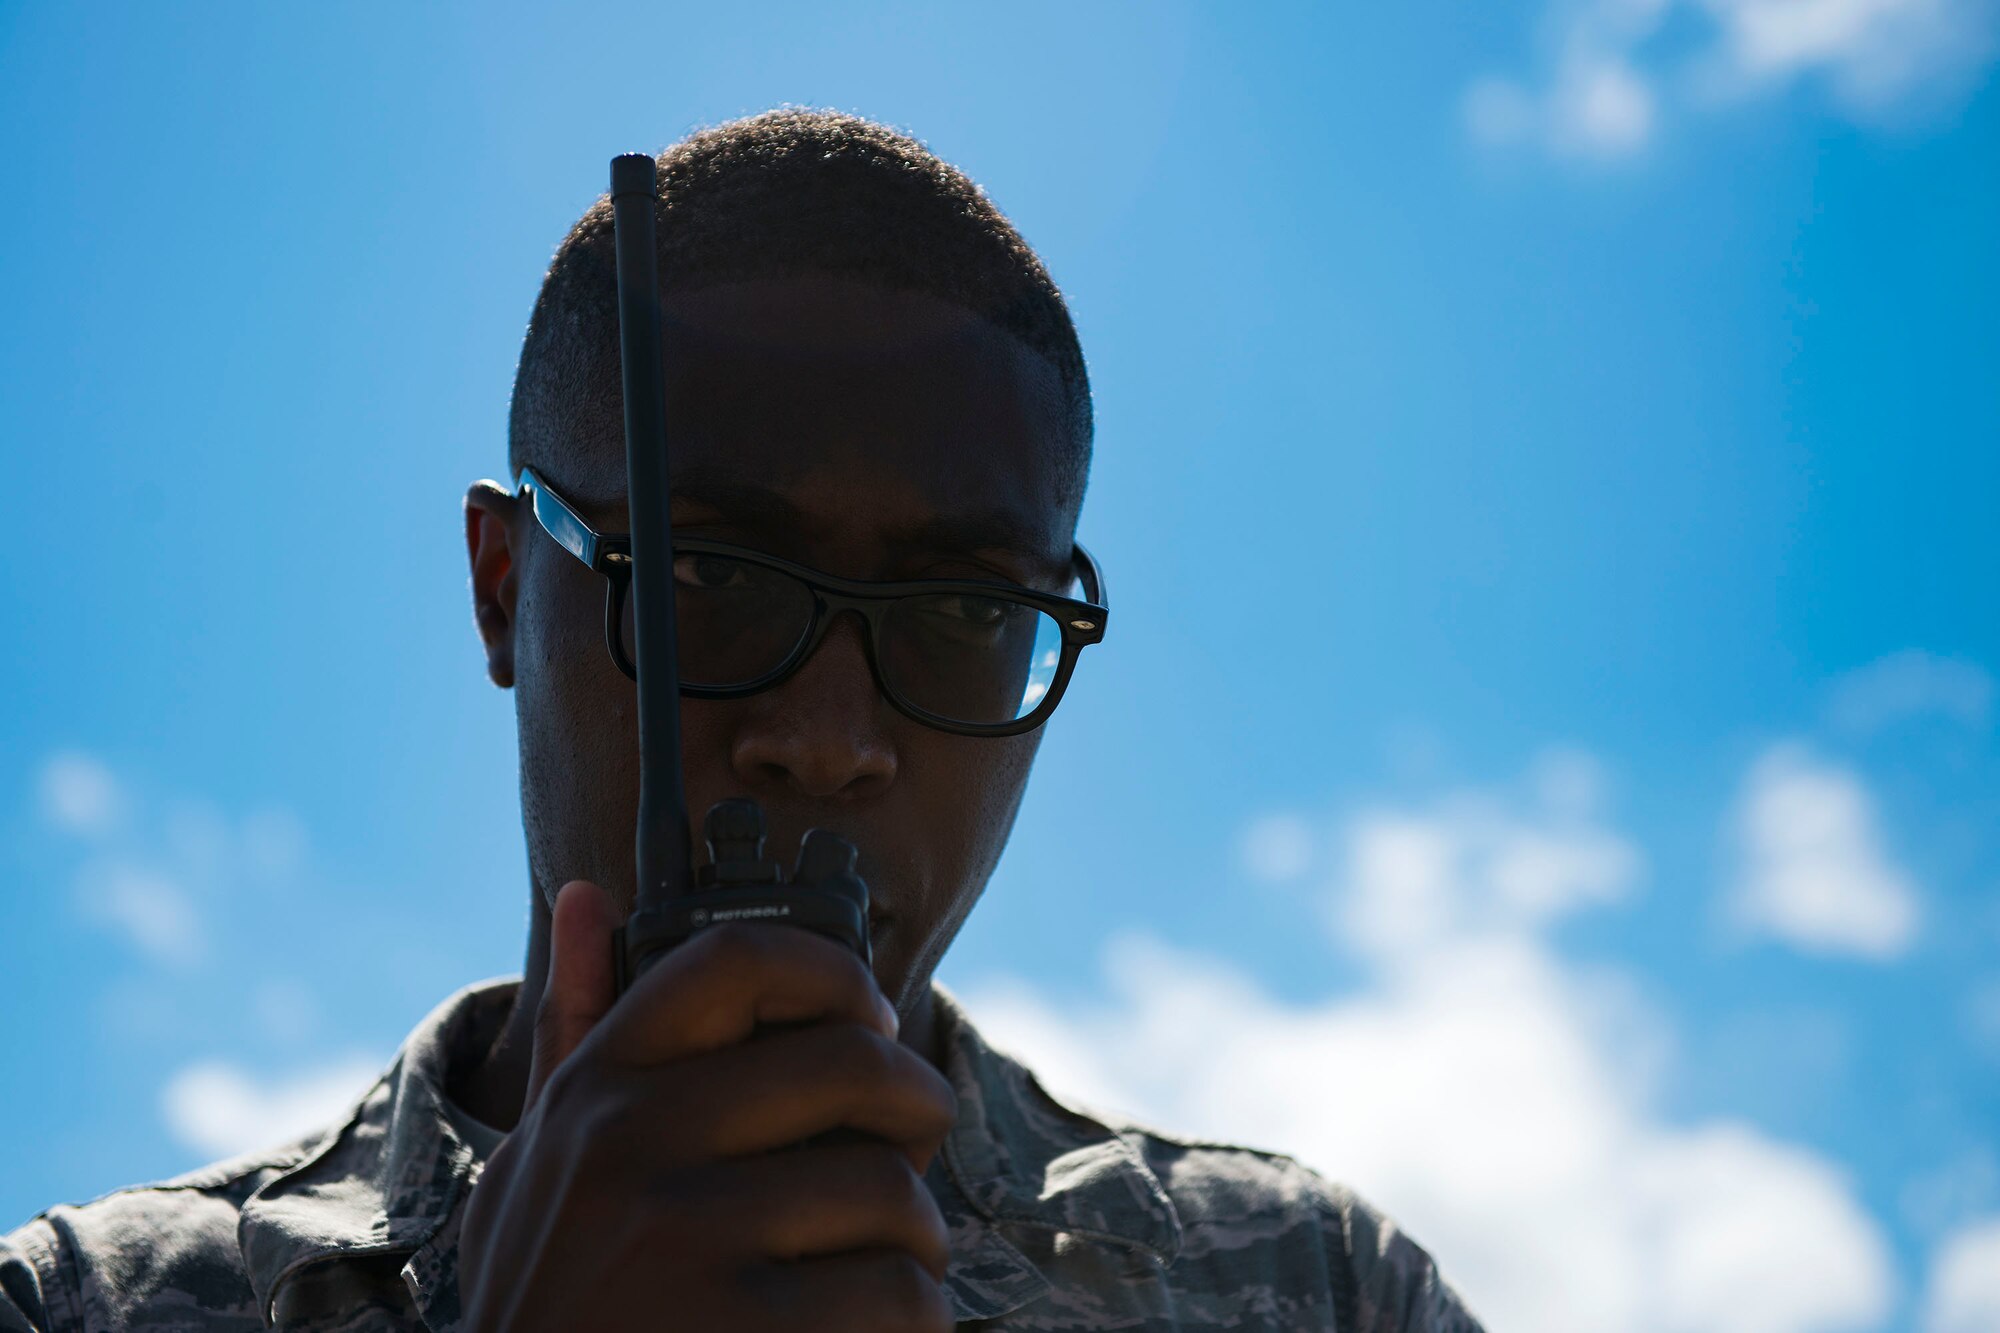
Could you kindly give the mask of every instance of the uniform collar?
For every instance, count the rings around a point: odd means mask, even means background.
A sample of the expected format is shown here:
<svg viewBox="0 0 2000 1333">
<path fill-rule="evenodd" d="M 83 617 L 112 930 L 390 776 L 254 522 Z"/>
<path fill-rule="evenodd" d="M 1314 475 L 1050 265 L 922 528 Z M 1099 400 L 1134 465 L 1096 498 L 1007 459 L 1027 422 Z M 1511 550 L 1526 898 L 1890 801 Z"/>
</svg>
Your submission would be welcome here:
<svg viewBox="0 0 2000 1333">
<path fill-rule="evenodd" d="M 513 1003 L 519 980 L 505 979 L 472 986 L 450 997 L 416 1028 L 382 1078 L 302 1162 L 254 1193 L 242 1209 L 238 1238 L 248 1278 L 266 1319 L 283 1312 L 291 1278 L 317 1263 L 369 1256 L 407 1255 L 403 1275 L 428 1326 L 443 1333 L 459 1324 L 456 1249 L 460 1206 L 478 1172 L 476 1156 L 453 1126 L 445 1094 L 450 1070 L 484 1054 Z M 1172 1262 L 1181 1244 L 1180 1222 L 1162 1186 L 1125 1133 L 1048 1095 L 1024 1066 L 988 1045 L 949 992 L 938 986 L 933 993 L 948 1077 L 958 1098 L 959 1119 L 926 1177 L 951 1231 L 952 1258 L 945 1288 L 959 1320 L 993 1319 L 1050 1292 L 1052 1280 L 1023 1253 L 1023 1245 L 1044 1253 L 1052 1233 L 1141 1252 L 1163 1265 Z"/>
<path fill-rule="evenodd" d="M 411 1255 L 404 1275 L 428 1324 L 439 1330 L 456 1325 L 455 1241 L 457 1205 L 476 1177 L 475 1156 L 450 1122 L 445 1092 L 449 1069 L 483 1055 L 511 1007 L 519 980 L 510 978 L 480 983 L 452 995 L 418 1025 L 380 1080 L 363 1097 L 343 1124 L 300 1164 L 253 1193 L 242 1209 L 237 1235 L 248 1279 L 267 1321 L 282 1309 L 291 1279 L 315 1263 L 366 1256 Z"/>
</svg>

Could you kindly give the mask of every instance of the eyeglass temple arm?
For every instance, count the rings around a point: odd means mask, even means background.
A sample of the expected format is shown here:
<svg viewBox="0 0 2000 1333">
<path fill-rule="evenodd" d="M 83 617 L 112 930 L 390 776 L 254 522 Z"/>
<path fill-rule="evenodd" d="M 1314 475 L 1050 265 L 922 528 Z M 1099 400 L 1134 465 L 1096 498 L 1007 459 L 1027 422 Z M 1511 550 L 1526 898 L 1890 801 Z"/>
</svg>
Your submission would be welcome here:
<svg viewBox="0 0 2000 1333">
<path fill-rule="evenodd" d="M 535 518 L 552 539 L 593 570 L 598 566 L 602 536 L 584 522 L 580 516 L 530 468 L 524 466 L 517 477 L 516 490 L 528 497 Z"/>
<path fill-rule="evenodd" d="M 1075 562 L 1082 567 L 1086 577 L 1086 593 L 1089 600 L 1105 611 L 1105 618 L 1108 619 L 1108 602 L 1101 567 L 1093 555 L 1080 543 L 1073 543 Z"/>
</svg>

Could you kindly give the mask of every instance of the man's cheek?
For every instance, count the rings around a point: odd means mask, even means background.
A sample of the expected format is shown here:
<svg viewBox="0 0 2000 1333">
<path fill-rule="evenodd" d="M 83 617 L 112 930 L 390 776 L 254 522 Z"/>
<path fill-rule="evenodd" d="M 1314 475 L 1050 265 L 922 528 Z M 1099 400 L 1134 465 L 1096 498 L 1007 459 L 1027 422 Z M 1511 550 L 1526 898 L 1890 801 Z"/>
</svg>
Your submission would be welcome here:
<svg viewBox="0 0 2000 1333">
<path fill-rule="evenodd" d="M 682 775 L 691 828 L 698 841 L 704 814 L 713 803 L 733 796 L 760 796 L 737 777 L 730 759 L 728 729 L 713 701 L 683 701 L 681 713 Z"/>
</svg>

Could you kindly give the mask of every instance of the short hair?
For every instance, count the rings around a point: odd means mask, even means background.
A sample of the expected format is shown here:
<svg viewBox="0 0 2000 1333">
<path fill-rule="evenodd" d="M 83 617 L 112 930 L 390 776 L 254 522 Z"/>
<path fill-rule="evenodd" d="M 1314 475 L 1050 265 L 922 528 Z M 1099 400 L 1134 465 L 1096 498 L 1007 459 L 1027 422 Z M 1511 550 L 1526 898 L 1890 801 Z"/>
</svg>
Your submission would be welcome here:
<svg viewBox="0 0 2000 1333">
<path fill-rule="evenodd" d="M 930 294 L 981 316 L 1044 358 L 1060 375 L 1070 439 L 1059 442 L 1059 503 L 1079 502 L 1090 460 L 1094 420 L 1084 359 L 1066 302 L 1040 259 L 976 183 L 911 137 L 854 115 L 787 107 L 702 130 L 659 155 L 658 264 L 662 291 L 669 294 L 727 282 L 813 273 L 862 279 L 892 289 Z M 583 431 L 623 438 L 611 202 L 602 196 L 573 227 L 555 254 L 531 316 L 516 375 L 509 420 L 511 467 L 548 462 L 558 445 Z"/>
</svg>

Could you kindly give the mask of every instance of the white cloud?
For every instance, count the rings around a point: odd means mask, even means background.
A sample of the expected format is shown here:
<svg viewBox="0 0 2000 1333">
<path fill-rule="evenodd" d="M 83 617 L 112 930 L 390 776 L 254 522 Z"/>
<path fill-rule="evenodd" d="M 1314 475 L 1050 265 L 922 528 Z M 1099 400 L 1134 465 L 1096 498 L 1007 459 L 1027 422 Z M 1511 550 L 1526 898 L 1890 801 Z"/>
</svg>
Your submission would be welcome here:
<svg viewBox="0 0 2000 1333">
<path fill-rule="evenodd" d="M 75 903 L 83 917 L 114 929 L 150 960 L 178 969 L 192 968 L 209 954 L 209 922 L 202 909 L 241 891 L 260 893 L 298 880 L 306 868 L 308 838 L 301 820 L 282 808 L 266 807 L 236 819 L 205 801 L 142 799 L 101 760 L 73 750 L 44 758 L 35 784 L 39 813 L 48 828 L 85 840 L 76 848 Z"/>
<path fill-rule="evenodd" d="M 1984 728 L 1991 714 L 1995 686 L 1991 677 L 1973 662 L 1911 650 L 1886 656 L 1839 679 L 1831 689 L 1828 712 L 1836 728 L 1866 736 L 1908 719 L 1936 715 L 1972 728 Z"/>
<path fill-rule="evenodd" d="M 185 890 L 171 877 L 144 867 L 113 860 L 88 863 L 77 877 L 77 898 L 86 915 L 121 932 L 135 947 L 154 960 L 178 968 L 191 967 L 206 954 L 206 939 L 199 917 Z"/>
<path fill-rule="evenodd" d="M 1352 821 L 1345 834 L 1346 888 L 1329 901 L 1340 935 L 1349 943 L 1385 960 L 1415 954 L 1465 939 L 1488 939 L 1532 932 L 1581 907 L 1618 900 L 1631 890 L 1639 868 L 1637 853 L 1622 840 L 1590 824 L 1574 820 L 1533 824 L 1519 821 L 1501 804 L 1487 797 L 1469 796 L 1448 801 L 1439 812 L 1371 811 Z"/>
<path fill-rule="evenodd" d="M 1933 1262 L 1926 1295 L 1923 1327 L 1926 1333 L 1991 1333 L 2000 1328 L 2000 1214 L 1963 1228 L 1942 1245 Z"/>
<path fill-rule="evenodd" d="M 307 880 L 308 835 L 299 818 L 280 808 L 265 807 L 239 817 L 200 799 L 143 799 L 97 758 L 70 751 L 43 760 L 35 784 L 40 815 L 47 828 L 87 840 L 74 848 L 73 904 L 79 915 L 116 933 L 157 967 L 109 977 L 93 1006 L 101 1025 L 124 1045 L 140 1044 L 156 1051 L 187 1042 L 204 976 L 197 968 L 228 942 L 211 934 L 241 923 L 243 898 Z M 294 1138 L 338 1115 L 375 1081 L 381 1066 L 375 1059 L 351 1056 L 269 1078 L 222 1059 L 197 1062 L 179 1069 L 160 1090 L 159 1110 L 172 1139 L 207 1157 L 230 1155 Z M 281 974 L 238 984 L 237 1025 L 271 1042 L 296 1050 L 327 1029 L 328 1017 L 304 980 Z"/>
<path fill-rule="evenodd" d="M 1483 142 L 1500 145 L 1535 139 L 1567 155 L 1603 158 L 1621 157 L 1643 146 L 1652 134 L 1657 115 L 1657 97 L 1649 81 L 1627 60 L 1590 52 L 1566 59 L 1545 91 L 1537 92 L 1511 80 L 1490 78 L 1477 81 L 1467 92 L 1465 112 L 1470 130 Z"/>
<path fill-rule="evenodd" d="M 1310 868 L 1314 854 L 1314 834 L 1311 825 L 1297 814 L 1269 814 L 1255 820 L 1243 831 L 1238 850 L 1243 866 L 1253 877 L 1270 882 L 1281 882 L 1296 879 Z"/>
<path fill-rule="evenodd" d="M 1905 954 L 1917 931 L 1919 911 L 1916 887 L 1883 851 L 1874 802 L 1858 775 L 1815 757 L 1801 746 L 1787 743 L 1773 748 L 1753 765 L 1733 818 L 1743 864 L 1729 909 L 1736 923 L 1751 933 L 1767 935 L 1811 953 L 1849 955 L 1881 962 Z"/>
<path fill-rule="evenodd" d="M 1723 65 L 1722 76 L 1748 83 L 1780 81 L 1803 74 L 1823 73 L 1848 103 L 1863 108 L 1915 92 L 1923 81 L 1948 73 L 1964 61 L 1982 59 L 1990 48 L 1990 5 L 1981 0 L 1701 0 L 1701 6 L 1717 25 L 1719 49 L 1710 57 Z"/>
<path fill-rule="evenodd" d="M 325 1125 L 353 1104 L 380 1074 L 381 1064 L 367 1058 L 351 1057 L 277 1078 L 262 1078 L 232 1063 L 210 1060 L 185 1067 L 171 1078 L 161 1093 L 161 1109 L 168 1131 L 176 1141 L 193 1151 L 215 1159 L 282 1143 Z"/>
<path fill-rule="evenodd" d="M 74 751 L 51 755 L 43 765 L 39 783 L 41 808 L 46 819 L 64 832 L 89 837 L 101 836 L 111 831 L 118 822 L 125 802 L 119 784 L 108 768 L 93 757 Z"/>
<path fill-rule="evenodd" d="M 1886 1243 L 1838 1167 L 1738 1122 L 1668 1124 L 1649 1095 L 1670 1036 L 1623 976 L 1570 967 L 1546 943 L 1547 928 L 1569 914 L 1630 895 L 1642 870 L 1637 853 L 1618 835 L 1558 805 L 1527 810 L 1492 795 L 1462 796 L 1429 809 L 1365 811 L 1333 830 L 1327 917 L 1375 975 L 1366 991 L 1306 1004 L 1284 1002 L 1226 963 L 1136 937 L 1116 941 L 1106 954 L 1107 998 L 1093 1006 L 1054 1001 L 1015 978 L 967 988 L 967 1004 L 996 1041 L 1023 1052 L 1049 1085 L 1181 1130 L 1286 1150 L 1370 1196 L 1423 1241 L 1489 1326 L 1555 1333 L 1819 1333 L 1870 1326 L 1885 1316 L 1893 1296 Z"/>
<path fill-rule="evenodd" d="M 1872 114 L 1935 97 L 1940 88 L 1981 67 L 1993 51 L 1993 0 L 1572 0 L 1552 5 L 1545 17 L 1549 52 L 1543 77 L 1528 82 L 1487 76 L 1473 82 L 1463 106 L 1469 132 L 1487 144 L 1531 144 L 1565 155 L 1606 158 L 1630 155 L 1653 139 L 1663 101 L 1683 106 L 1779 90 L 1801 79 L 1821 77 L 1850 112 Z M 1694 31 L 1693 52 L 1663 57 L 1659 37 L 1671 23 Z"/>
</svg>

